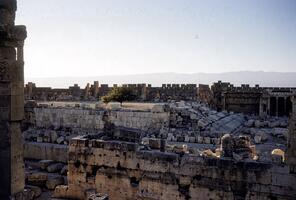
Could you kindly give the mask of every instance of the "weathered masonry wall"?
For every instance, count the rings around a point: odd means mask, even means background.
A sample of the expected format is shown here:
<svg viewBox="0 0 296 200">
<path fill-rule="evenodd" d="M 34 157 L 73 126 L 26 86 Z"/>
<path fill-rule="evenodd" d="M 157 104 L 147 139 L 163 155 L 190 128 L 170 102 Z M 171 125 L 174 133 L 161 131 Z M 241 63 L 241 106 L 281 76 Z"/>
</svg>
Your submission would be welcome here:
<svg viewBox="0 0 296 200">
<path fill-rule="evenodd" d="M 231 83 L 218 81 L 211 86 L 199 84 L 198 88 L 195 84 L 163 84 L 162 87 L 153 87 L 149 84 L 125 84 L 121 87 L 126 87 L 131 89 L 135 96 L 137 96 L 137 101 L 157 101 L 166 102 L 170 100 L 179 101 L 201 101 L 207 103 L 218 111 L 224 110 L 244 113 L 247 114 L 254 114 L 262 116 L 289 116 L 291 109 L 291 97 L 296 94 L 296 88 L 284 87 L 286 88 L 260 87 L 256 85 L 252 87 L 246 84 L 243 84 L 238 87 L 234 87 Z M 42 101 L 69 101 L 78 100 L 96 101 L 101 97 L 107 94 L 114 87 L 119 87 L 115 84 L 109 87 L 106 83 L 99 85 L 99 81 L 95 81 L 93 85 L 88 84 L 83 90 L 76 84 L 66 89 L 53 89 L 49 87 L 38 87 L 33 83 L 28 83 L 25 88 L 25 95 L 27 100 L 32 99 Z"/>
<path fill-rule="evenodd" d="M 150 151 L 138 150 L 138 144 L 119 141 L 90 140 L 82 138 L 76 138 L 71 141 L 69 151 L 69 163 L 68 186 L 57 187 L 55 193 L 56 197 L 74 197 L 84 199 L 84 191 L 88 189 L 95 189 L 99 192 L 108 194 L 111 199 L 203 199 L 201 200 L 213 199 L 296 199 L 296 176 L 289 173 L 289 166 L 251 161 L 241 161 L 237 162 L 233 159 L 204 157 L 190 154 L 181 155 L 173 153 L 167 153 L 156 151 Z"/>
<path fill-rule="evenodd" d="M 25 142 L 24 145 L 24 158 L 27 159 L 49 160 L 51 160 L 61 162 L 67 162 L 68 158 L 68 145 L 62 145 L 47 143 L 27 142 Z"/>
<path fill-rule="evenodd" d="M 24 168 L 22 142 L 22 135 L 20 127 L 20 124 L 24 116 L 24 68 L 23 49 L 24 41 L 27 35 L 25 26 L 15 26 L 15 14 L 17 7 L 16 0 L 0 0 L 0 172 L 1 176 L 0 183 L 0 199 L 7 199 L 24 190 Z"/>
<path fill-rule="evenodd" d="M 105 95 L 115 87 L 118 85 L 109 86 L 108 84 L 100 84 L 100 86 L 98 81 L 94 81 L 94 85 L 87 84 L 85 88 L 81 88 L 76 84 L 75 84 L 67 89 L 53 89 L 49 87 L 36 87 L 35 83 L 29 82 L 25 87 L 25 95 L 26 99 L 41 100 L 96 100 L 100 97 Z M 160 101 L 175 100 L 179 101 L 182 100 L 197 100 L 197 88 L 196 84 L 163 84 L 162 87 L 152 87 L 151 84 L 123 84 L 122 87 L 130 88 L 137 97 L 139 101 L 152 101 L 156 100 Z"/>
<path fill-rule="evenodd" d="M 168 125 L 169 121 L 169 113 L 165 112 L 161 112 L 157 113 L 148 111 L 140 111 L 124 110 L 114 111 L 116 110 L 107 111 L 91 109 L 69 108 L 34 108 L 36 124 L 37 127 L 42 128 L 48 128 L 53 126 L 55 128 L 62 128 L 81 129 L 102 130 L 104 127 L 104 122 L 103 117 L 108 115 L 108 120 L 116 126 L 123 126 L 123 127 L 140 129 L 145 131 L 153 129 L 158 130 L 162 127 Z"/>
<path fill-rule="evenodd" d="M 292 108 L 291 97 L 296 94 L 296 88 L 283 88 L 263 87 L 259 87 L 259 85 L 255 85 L 255 87 L 251 87 L 245 83 L 239 87 L 234 87 L 231 83 L 218 81 L 211 86 L 211 90 L 213 94 L 213 99 L 210 98 L 206 100 L 211 106 L 219 111 L 224 110 L 244 113 L 249 114 L 254 114 L 262 116 L 289 116 Z M 207 96 L 205 91 L 201 90 L 205 97 Z"/>
</svg>

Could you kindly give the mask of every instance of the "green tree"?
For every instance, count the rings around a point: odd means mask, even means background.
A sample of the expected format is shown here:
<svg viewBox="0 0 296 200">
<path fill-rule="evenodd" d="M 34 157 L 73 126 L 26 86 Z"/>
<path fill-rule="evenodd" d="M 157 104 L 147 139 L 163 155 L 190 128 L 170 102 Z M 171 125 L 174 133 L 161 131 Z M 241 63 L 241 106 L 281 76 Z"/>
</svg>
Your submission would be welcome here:
<svg viewBox="0 0 296 200">
<path fill-rule="evenodd" d="M 113 101 L 116 101 L 121 103 L 121 105 L 123 101 L 132 101 L 137 99 L 136 95 L 134 95 L 132 90 L 130 88 L 124 87 L 113 87 L 113 88 L 107 95 L 102 97 L 103 102 L 106 103 Z"/>
</svg>

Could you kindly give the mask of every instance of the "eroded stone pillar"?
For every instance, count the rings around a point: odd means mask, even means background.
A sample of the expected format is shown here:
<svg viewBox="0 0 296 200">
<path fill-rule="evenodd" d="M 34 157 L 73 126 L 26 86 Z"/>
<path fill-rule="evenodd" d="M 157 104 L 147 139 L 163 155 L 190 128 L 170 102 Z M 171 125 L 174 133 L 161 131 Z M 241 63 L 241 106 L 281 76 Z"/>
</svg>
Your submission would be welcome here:
<svg viewBox="0 0 296 200">
<path fill-rule="evenodd" d="M 279 115 L 279 111 L 278 113 L 279 105 L 278 107 L 279 102 L 279 98 L 277 96 L 276 99 L 276 115 L 278 118 Z"/>
<path fill-rule="evenodd" d="M 26 35 L 26 26 L 15 26 L 14 22 L 16 9 L 16 0 L 0 0 L 0 177 L 0 199 L 8 199 L 15 194 L 23 191 L 25 177 L 24 173 L 23 150 L 23 146 L 22 135 L 20 125 L 24 115 L 24 75 L 23 46 Z"/>
<path fill-rule="evenodd" d="M 292 102 L 292 112 L 290 117 L 289 126 L 289 133 L 288 138 L 287 153 L 286 151 L 287 157 L 286 155 L 287 160 L 287 164 L 289 165 L 291 174 L 292 173 L 296 173 L 296 96 L 295 96 L 291 98 Z"/>
<path fill-rule="evenodd" d="M 285 116 L 287 112 L 287 104 L 286 106 L 287 97 L 284 97 L 284 114 L 283 115 Z"/>
</svg>

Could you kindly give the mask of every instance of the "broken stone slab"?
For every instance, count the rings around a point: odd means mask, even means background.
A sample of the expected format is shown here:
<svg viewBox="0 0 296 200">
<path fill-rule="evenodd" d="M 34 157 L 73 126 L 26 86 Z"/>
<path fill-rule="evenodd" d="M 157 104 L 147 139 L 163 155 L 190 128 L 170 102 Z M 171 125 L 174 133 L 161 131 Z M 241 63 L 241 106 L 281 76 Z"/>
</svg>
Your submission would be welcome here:
<svg viewBox="0 0 296 200">
<path fill-rule="evenodd" d="M 43 137 L 39 136 L 37 136 L 36 140 L 38 143 L 42 143 L 43 141 Z"/>
<path fill-rule="evenodd" d="M 262 139 L 260 135 L 256 135 L 254 138 L 255 145 L 256 144 L 260 144 L 262 141 Z"/>
<path fill-rule="evenodd" d="M 211 144 L 211 138 L 209 137 L 204 137 L 204 143 L 207 144 Z"/>
<path fill-rule="evenodd" d="M 153 106 L 151 109 L 151 112 L 159 113 L 160 112 L 164 112 L 164 105 L 158 104 L 154 105 Z"/>
<path fill-rule="evenodd" d="M 36 199 L 34 195 L 36 195 L 33 193 L 35 192 L 29 189 L 30 188 L 26 188 L 22 191 L 12 195 L 9 199 L 14 200 L 31 200 Z"/>
<path fill-rule="evenodd" d="M 274 128 L 279 126 L 280 124 L 280 122 L 279 121 L 275 121 L 273 122 L 268 122 L 268 127 L 270 128 Z"/>
<path fill-rule="evenodd" d="M 202 119 L 200 120 L 198 120 L 198 127 L 201 128 L 205 128 L 206 127 L 208 123 Z"/>
<path fill-rule="evenodd" d="M 40 196 L 42 192 L 41 188 L 37 186 L 30 185 L 26 185 L 26 188 L 34 192 L 34 198 L 36 198 Z"/>
<path fill-rule="evenodd" d="M 278 137 L 283 137 L 287 138 L 288 134 L 288 129 L 286 128 L 273 128 L 272 135 Z"/>
<path fill-rule="evenodd" d="M 281 121 L 280 123 L 280 127 L 287 127 L 288 126 L 288 122 L 286 121 Z"/>
<path fill-rule="evenodd" d="M 67 175 L 68 170 L 68 166 L 66 165 L 61 169 L 60 174 L 63 175 Z"/>
<path fill-rule="evenodd" d="M 255 133 L 254 140 L 256 144 L 258 144 L 266 142 L 268 139 L 268 133 L 267 135 L 264 131 L 260 131 L 259 129 L 259 131 Z"/>
<path fill-rule="evenodd" d="M 61 136 L 57 138 L 56 141 L 58 144 L 63 144 L 65 140 L 66 139 L 62 136 Z"/>
<path fill-rule="evenodd" d="M 190 119 L 193 120 L 194 120 L 198 119 L 198 116 L 196 114 L 192 113 L 190 115 Z"/>
<path fill-rule="evenodd" d="M 64 164 L 60 163 L 53 163 L 55 164 L 51 164 L 46 168 L 47 172 L 51 173 L 60 172 L 64 166 Z"/>
<path fill-rule="evenodd" d="M 38 163 L 39 167 L 43 170 L 44 170 L 51 164 L 55 162 L 52 160 L 40 160 Z"/>
<path fill-rule="evenodd" d="M 67 185 L 57 185 L 55 188 L 53 195 L 54 198 L 63 198 L 68 197 L 69 186 Z"/>
<path fill-rule="evenodd" d="M 247 121 L 247 123 L 246 121 L 244 125 L 247 127 L 252 127 L 254 125 L 254 121 L 255 120 L 251 119 Z"/>
<path fill-rule="evenodd" d="M 257 128 L 264 127 L 264 122 L 259 121 L 261 120 L 256 120 L 254 124 L 255 127 Z"/>
<path fill-rule="evenodd" d="M 50 140 L 51 143 L 55 143 L 58 137 L 58 136 L 57 132 L 52 130 L 52 131 L 49 132 Z"/>
<path fill-rule="evenodd" d="M 109 198 L 107 194 L 96 193 L 95 190 L 89 190 L 85 192 L 86 194 L 86 198 L 89 200 L 109 200 Z"/>
<path fill-rule="evenodd" d="M 46 182 L 46 187 L 50 190 L 54 190 L 57 185 L 62 185 L 64 184 L 64 180 L 63 176 L 49 176 L 47 181 Z"/>
<path fill-rule="evenodd" d="M 188 143 L 189 141 L 189 136 L 186 135 L 184 139 L 184 142 Z"/>
<path fill-rule="evenodd" d="M 195 137 L 189 137 L 189 142 L 191 143 L 195 143 Z"/>
<path fill-rule="evenodd" d="M 202 144 L 203 142 L 203 137 L 201 136 L 197 136 L 197 143 Z"/>
<path fill-rule="evenodd" d="M 46 182 L 48 178 L 48 174 L 43 172 L 32 172 L 27 175 L 27 180 L 30 185 L 38 186 L 42 186 L 45 185 Z"/>
</svg>

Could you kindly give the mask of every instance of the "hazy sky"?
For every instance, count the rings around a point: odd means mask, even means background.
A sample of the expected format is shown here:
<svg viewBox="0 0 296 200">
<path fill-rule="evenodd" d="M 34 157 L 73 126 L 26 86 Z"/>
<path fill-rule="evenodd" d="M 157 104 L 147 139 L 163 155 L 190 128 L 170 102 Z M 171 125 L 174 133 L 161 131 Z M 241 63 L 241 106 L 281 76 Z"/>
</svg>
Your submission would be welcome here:
<svg viewBox="0 0 296 200">
<path fill-rule="evenodd" d="M 246 70 L 283 71 L 296 71 L 296 0 L 169 0 L 19 0 L 16 24 L 26 24 L 28 33 L 25 45 L 25 76 L 30 77 L 78 76 L 86 76 L 164 72 L 194 73 L 199 72 L 220 72 Z"/>
</svg>

